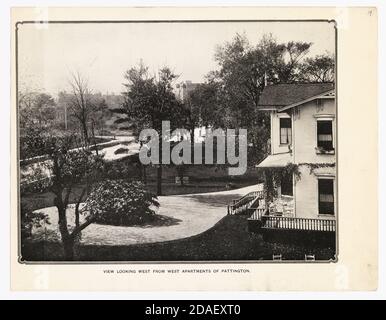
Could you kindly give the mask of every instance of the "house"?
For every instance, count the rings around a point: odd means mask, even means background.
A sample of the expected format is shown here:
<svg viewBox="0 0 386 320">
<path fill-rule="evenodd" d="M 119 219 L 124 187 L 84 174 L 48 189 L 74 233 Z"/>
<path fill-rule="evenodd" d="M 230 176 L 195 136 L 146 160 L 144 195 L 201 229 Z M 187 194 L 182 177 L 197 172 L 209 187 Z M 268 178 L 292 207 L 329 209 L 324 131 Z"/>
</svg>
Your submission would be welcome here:
<svg viewBox="0 0 386 320">
<path fill-rule="evenodd" d="M 269 183 L 273 191 L 271 197 L 265 196 L 265 201 L 257 201 L 255 197 L 250 195 L 248 201 L 244 200 L 244 208 L 248 207 L 251 216 L 250 220 L 252 224 L 257 221 L 262 229 L 278 229 L 335 232 L 336 224 L 337 200 L 336 161 L 336 115 L 335 92 L 333 83 L 295 83 L 287 84 L 268 85 L 264 88 L 259 101 L 259 109 L 270 113 L 271 143 L 270 153 L 257 167 L 266 171 L 266 190 Z M 237 202 L 230 211 L 237 209 Z"/>
</svg>

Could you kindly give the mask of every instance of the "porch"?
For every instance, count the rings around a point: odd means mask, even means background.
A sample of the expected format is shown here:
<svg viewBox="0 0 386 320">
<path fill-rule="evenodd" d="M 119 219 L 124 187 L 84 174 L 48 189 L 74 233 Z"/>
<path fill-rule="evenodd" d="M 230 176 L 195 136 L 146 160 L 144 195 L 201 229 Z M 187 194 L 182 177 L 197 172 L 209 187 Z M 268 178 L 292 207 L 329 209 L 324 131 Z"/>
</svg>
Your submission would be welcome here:
<svg viewBox="0 0 386 320">
<path fill-rule="evenodd" d="M 331 218 L 310 218 L 294 217 L 295 214 L 293 206 L 293 199 L 289 197 L 282 197 L 277 199 L 267 207 L 264 196 L 264 192 L 262 190 L 249 193 L 237 200 L 233 200 L 232 204 L 228 205 L 228 214 L 233 215 L 248 215 L 248 230 L 254 232 L 260 232 L 266 230 L 284 230 L 325 232 L 334 233 L 336 230 L 336 220 Z"/>
</svg>

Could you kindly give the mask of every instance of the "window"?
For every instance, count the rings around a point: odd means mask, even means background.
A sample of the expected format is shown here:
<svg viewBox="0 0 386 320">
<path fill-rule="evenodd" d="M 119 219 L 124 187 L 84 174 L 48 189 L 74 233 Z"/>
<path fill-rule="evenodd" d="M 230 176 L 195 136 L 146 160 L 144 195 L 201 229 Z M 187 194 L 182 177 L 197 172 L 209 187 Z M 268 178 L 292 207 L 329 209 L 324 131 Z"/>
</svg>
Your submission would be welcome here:
<svg viewBox="0 0 386 320">
<path fill-rule="evenodd" d="M 293 196 L 293 177 L 292 173 L 288 173 L 288 174 L 283 175 L 281 181 L 281 193 L 282 195 Z"/>
<path fill-rule="evenodd" d="M 319 179 L 318 182 L 319 204 L 319 214 L 325 214 L 334 215 L 334 180 L 332 179 Z"/>
<path fill-rule="evenodd" d="M 291 144 L 292 140 L 292 133 L 291 129 L 292 127 L 290 118 L 280 118 L 280 144 Z"/>
<path fill-rule="evenodd" d="M 334 150 L 333 145 L 332 125 L 332 121 L 330 120 L 320 120 L 318 121 L 317 122 L 317 147 L 322 150 L 326 151 L 330 151 Z"/>
</svg>

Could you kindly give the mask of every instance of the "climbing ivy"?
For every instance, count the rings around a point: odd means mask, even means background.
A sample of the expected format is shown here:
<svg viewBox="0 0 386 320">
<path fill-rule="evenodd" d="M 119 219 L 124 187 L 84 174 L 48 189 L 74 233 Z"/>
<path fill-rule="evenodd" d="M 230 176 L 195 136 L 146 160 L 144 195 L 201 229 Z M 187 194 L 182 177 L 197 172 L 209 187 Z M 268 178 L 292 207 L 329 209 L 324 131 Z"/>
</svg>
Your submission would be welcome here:
<svg viewBox="0 0 386 320">
<path fill-rule="evenodd" d="M 314 173 L 316 169 L 329 167 L 330 168 L 335 167 L 335 163 L 302 163 L 298 164 L 289 163 L 285 167 L 281 167 L 261 168 L 260 169 L 264 175 L 265 180 L 264 187 L 265 196 L 268 201 L 272 201 L 278 195 L 277 192 L 278 186 L 280 185 L 283 178 L 289 175 L 293 175 L 295 181 L 299 181 L 301 178 L 301 173 L 299 169 L 300 166 L 308 166 L 310 170 L 310 174 Z"/>
<path fill-rule="evenodd" d="M 310 170 L 309 169 L 310 174 L 312 174 L 314 173 L 316 169 L 323 168 L 333 168 L 335 167 L 335 163 L 303 163 L 299 165 L 303 165 L 308 166 Z"/>
<path fill-rule="evenodd" d="M 265 196 L 268 201 L 272 201 L 278 195 L 277 192 L 278 186 L 280 185 L 283 178 L 289 175 L 293 175 L 293 176 L 297 182 L 300 179 L 301 175 L 298 164 L 289 163 L 284 167 L 280 167 L 260 168 L 263 174 L 265 179 L 264 188 Z"/>
</svg>

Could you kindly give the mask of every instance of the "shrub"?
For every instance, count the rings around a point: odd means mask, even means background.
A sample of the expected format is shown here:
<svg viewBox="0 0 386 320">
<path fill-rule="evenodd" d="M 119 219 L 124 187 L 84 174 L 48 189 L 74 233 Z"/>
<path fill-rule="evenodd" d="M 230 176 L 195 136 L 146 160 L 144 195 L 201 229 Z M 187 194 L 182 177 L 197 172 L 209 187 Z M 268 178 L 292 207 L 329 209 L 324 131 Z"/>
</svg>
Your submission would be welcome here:
<svg viewBox="0 0 386 320">
<path fill-rule="evenodd" d="M 121 180 L 106 180 L 93 188 L 86 201 L 87 206 L 91 215 L 95 217 L 95 222 L 103 224 L 122 225 L 132 225 L 145 223 L 153 220 L 155 213 L 154 208 L 159 206 L 156 196 L 146 190 L 144 184 L 138 181 L 128 182 Z"/>
<path fill-rule="evenodd" d="M 33 228 L 40 228 L 44 226 L 45 224 L 50 225 L 49 217 L 45 214 L 40 212 L 30 211 L 32 210 L 27 209 L 25 205 L 22 205 L 21 210 L 21 234 L 22 238 L 27 238 L 31 236 Z"/>
</svg>

